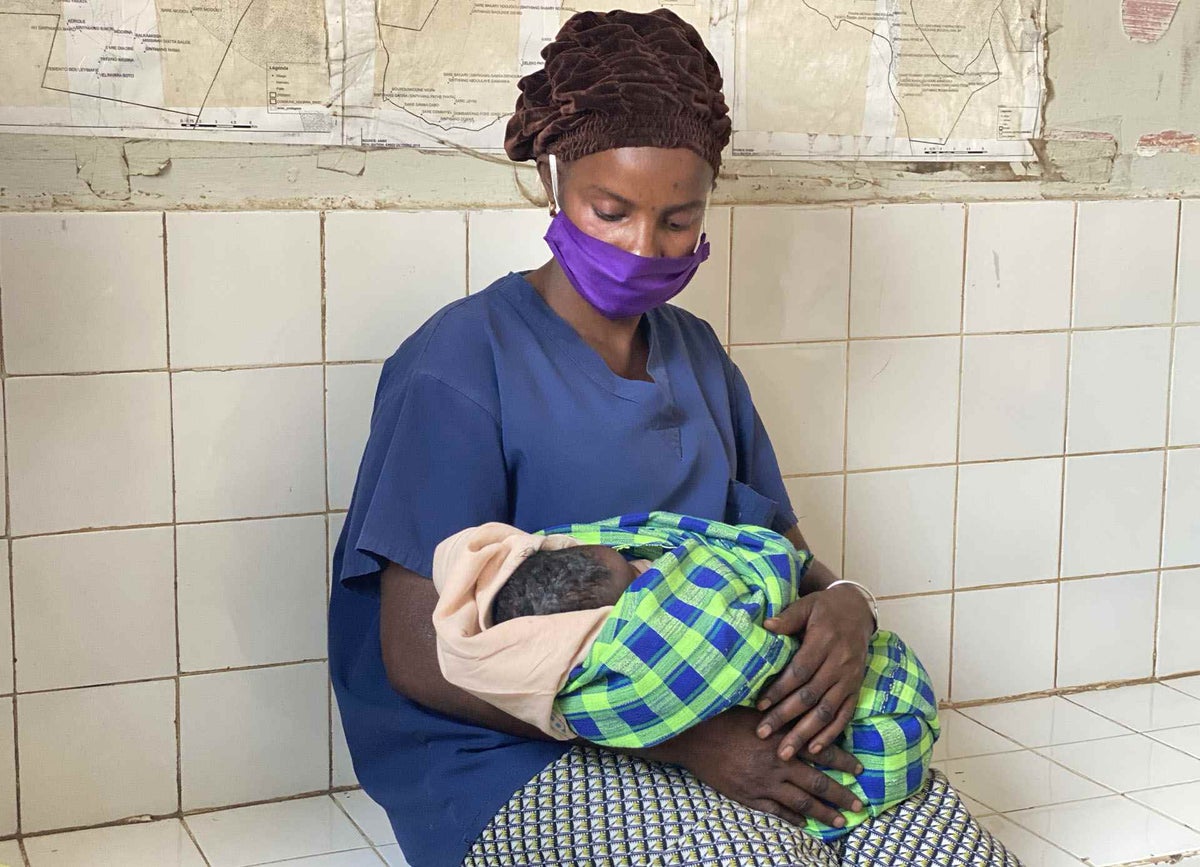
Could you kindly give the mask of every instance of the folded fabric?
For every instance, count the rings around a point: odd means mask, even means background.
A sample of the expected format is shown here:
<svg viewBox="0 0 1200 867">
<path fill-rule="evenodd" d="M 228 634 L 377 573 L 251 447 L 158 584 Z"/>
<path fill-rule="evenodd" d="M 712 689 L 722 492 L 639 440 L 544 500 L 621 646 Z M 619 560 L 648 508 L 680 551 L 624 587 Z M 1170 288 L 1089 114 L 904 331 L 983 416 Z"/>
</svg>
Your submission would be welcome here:
<svg viewBox="0 0 1200 867">
<path fill-rule="evenodd" d="M 569 536 L 534 535 L 500 523 L 491 523 L 463 530 L 440 543 L 435 550 L 432 575 L 439 597 L 432 616 L 439 666 L 446 680 L 513 716 L 529 723 L 558 740 L 569 740 L 577 737 L 554 706 L 554 700 L 572 667 L 588 654 L 592 643 L 612 609 L 608 607 L 515 619 L 493 625 L 490 611 L 496 594 L 530 552 L 538 550 L 557 550 L 582 544 Z"/>
<path fill-rule="evenodd" d="M 605 545 L 630 556 L 650 558 L 654 564 L 628 587 L 608 616 L 585 659 L 571 671 L 554 704 L 574 731 L 592 742 L 612 747 L 637 748 L 655 745 L 737 704 L 751 705 L 758 691 L 787 664 L 798 645 L 796 638 L 774 634 L 760 625 L 796 599 L 798 582 L 811 557 L 797 551 L 785 537 L 761 527 L 732 525 L 664 512 L 654 512 L 547 529 L 547 535 L 567 535 L 585 544 Z"/>
</svg>

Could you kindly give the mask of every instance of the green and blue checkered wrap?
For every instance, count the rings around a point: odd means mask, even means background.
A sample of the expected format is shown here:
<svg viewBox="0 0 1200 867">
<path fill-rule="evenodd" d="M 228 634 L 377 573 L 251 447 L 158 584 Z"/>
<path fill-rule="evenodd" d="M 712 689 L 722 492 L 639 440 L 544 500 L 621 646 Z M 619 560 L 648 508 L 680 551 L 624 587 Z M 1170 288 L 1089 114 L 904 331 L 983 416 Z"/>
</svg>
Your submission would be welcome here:
<svg viewBox="0 0 1200 867">
<path fill-rule="evenodd" d="M 628 556 L 655 561 L 619 599 L 584 661 L 571 671 L 554 704 L 577 735 L 595 743 L 619 748 L 640 748 L 660 743 L 735 705 L 752 706 L 761 688 L 786 665 L 799 645 L 796 638 L 772 634 L 761 625 L 796 599 L 799 581 L 812 559 L 781 535 L 757 526 L 734 526 L 664 511 L 621 516 L 590 524 L 561 525 L 541 532 L 569 535 L 586 544 L 606 545 Z M 810 819 L 806 831 L 830 840 L 844 835 L 850 828 L 904 800 L 922 786 L 938 731 L 935 697 L 922 664 L 894 634 L 879 631 L 870 643 L 866 675 L 853 720 L 838 744 L 861 761 L 865 772 L 858 777 L 825 768 L 830 776 L 855 792 L 867 807 L 861 814 L 845 812 L 847 828 L 835 829 Z"/>
</svg>

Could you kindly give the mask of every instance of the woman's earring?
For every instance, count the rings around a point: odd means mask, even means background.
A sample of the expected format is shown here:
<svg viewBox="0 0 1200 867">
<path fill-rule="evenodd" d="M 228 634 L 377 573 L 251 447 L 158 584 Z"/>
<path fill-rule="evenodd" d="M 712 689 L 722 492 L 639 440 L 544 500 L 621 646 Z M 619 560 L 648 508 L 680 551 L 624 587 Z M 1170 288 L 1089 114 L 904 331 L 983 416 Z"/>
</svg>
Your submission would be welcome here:
<svg viewBox="0 0 1200 867">
<path fill-rule="evenodd" d="M 549 205 L 549 213 L 552 218 L 557 215 L 557 210 L 556 203 L 552 200 L 550 200 Z"/>
</svg>

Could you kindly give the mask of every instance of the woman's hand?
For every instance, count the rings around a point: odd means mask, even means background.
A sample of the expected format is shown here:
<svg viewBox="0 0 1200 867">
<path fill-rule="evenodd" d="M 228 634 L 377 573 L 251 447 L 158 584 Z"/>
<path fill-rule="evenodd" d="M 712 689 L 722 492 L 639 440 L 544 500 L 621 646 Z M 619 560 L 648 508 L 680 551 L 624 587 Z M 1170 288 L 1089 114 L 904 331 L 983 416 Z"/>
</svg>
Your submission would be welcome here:
<svg viewBox="0 0 1200 867">
<path fill-rule="evenodd" d="M 828 748 L 845 729 L 852 717 L 865 672 L 866 652 L 875 625 L 869 607 L 859 592 L 850 586 L 843 585 L 829 590 L 810 593 L 794 602 L 776 618 L 765 621 L 764 626 L 777 634 L 802 635 L 801 645 L 787 666 L 761 694 L 757 706 L 760 711 L 769 708 L 758 728 L 759 738 L 771 738 L 794 719 L 800 720 L 778 743 L 779 757 L 786 760 L 806 749 L 806 758 L 814 758 Z"/>
<path fill-rule="evenodd" d="M 827 775 L 803 761 L 784 761 L 778 755 L 778 736 L 762 740 L 754 734 L 759 714 L 751 708 L 734 707 L 692 729 L 670 742 L 679 752 L 674 761 L 723 795 L 754 809 L 778 816 L 800 827 L 808 816 L 840 828 L 846 821 L 833 806 L 860 812 L 862 804 L 850 790 L 836 783 Z M 831 746 L 822 756 L 812 758 L 826 765 L 858 775 L 863 768 L 852 755 Z"/>
</svg>

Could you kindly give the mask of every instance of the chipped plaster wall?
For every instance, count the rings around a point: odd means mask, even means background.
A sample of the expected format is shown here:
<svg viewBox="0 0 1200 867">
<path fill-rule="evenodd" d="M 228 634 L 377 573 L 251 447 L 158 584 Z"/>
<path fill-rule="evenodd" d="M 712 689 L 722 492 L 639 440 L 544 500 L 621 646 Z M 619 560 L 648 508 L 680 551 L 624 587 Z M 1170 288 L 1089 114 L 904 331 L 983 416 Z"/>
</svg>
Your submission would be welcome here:
<svg viewBox="0 0 1200 867">
<path fill-rule="evenodd" d="M 1048 95 L 1044 138 L 1037 144 L 1038 160 L 1020 164 L 888 164 L 857 162 L 771 162 L 730 160 L 725 166 L 714 203 L 806 203 L 810 202 L 1200 196 L 1200 0 L 1181 0 L 1173 18 L 1163 13 L 1175 0 L 1048 0 Z M 0 210 L 80 209 L 399 208 L 511 207 L 541 200 L 531 168 L 467 155 L 400 150 L 363 152 L 341 148 L 0 135 Z"/>
</svg>

